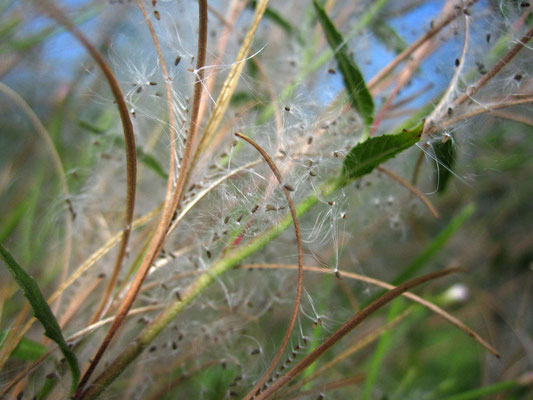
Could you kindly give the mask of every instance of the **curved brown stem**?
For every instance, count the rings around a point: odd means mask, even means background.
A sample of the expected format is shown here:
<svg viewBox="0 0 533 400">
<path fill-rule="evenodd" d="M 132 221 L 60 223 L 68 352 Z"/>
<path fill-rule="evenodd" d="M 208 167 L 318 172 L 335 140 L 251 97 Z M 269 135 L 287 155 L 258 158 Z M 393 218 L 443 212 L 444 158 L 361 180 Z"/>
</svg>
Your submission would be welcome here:
<svg viewBox="0 0 533 400">
<path fill-rule="evenodd" d="M 355 315 L 343 325 L 312 352 L 284 375 L 275 382 L 255 399 L 262 400 L 269 398 L 280 389 L 286 385 L 341 339 L 369 316 L 403 293 L 414 287 L 426 282 L 458 271 L 458 268 L 448 268 L 421 276 L 417 278 L 413 279 L 390 290 Z"/>
<path fill-rule="evenodd" d="M 285 335 L 281 345 L 263 376 L 256 384 L 252 390 L 246 395 L 245 400 L 250 399 L 260 392 L 261 388 L 275 368 L 281 357 L 287 345 L 297 318 L 301 295 L 303 276 L 303 254 L 301 236 L 296 210 L 290 195 L 291 187 L 283 184 L 283 179 L 278 169 L 268 154 L 264 150 L 264 149 L 251 139 L 239 133 L 235 133 L 236 136 L 243 139 L 252 145 L 261 155 L 265 160 L 281 185 L 283 185 L 283 190 L 288 203 L 293 221 L 297 243 L 298 253 L 298 269 L 297 292 L 291 319 Z"/>
</svg>

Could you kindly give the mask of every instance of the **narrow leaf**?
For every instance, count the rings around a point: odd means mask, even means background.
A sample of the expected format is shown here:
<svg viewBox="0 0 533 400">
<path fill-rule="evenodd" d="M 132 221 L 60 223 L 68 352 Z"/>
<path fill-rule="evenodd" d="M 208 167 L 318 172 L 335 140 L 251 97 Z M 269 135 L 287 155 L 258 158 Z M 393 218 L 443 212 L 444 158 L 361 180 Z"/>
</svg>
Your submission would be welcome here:
<svg viewBox="0 0 533 400">
<path fill-rule="evenodd" d="M 71 393 L 73 394 L 79 380 L 80 372 L 76 356 L 68 346 L 62 334 L 61 329 L 48 304 L 42 294 L 35 280 L 27 274 L 6 249 L 0 243 L 0 257 L 4 262 L 25 296 L 28 300 L 33 310 L 35 316 L 41 323 L 45 330 L 45 335 L 57 343 L 69 366 L 72 376 Z"/>
<path fill-rule="evenodd" d="M 343 173 L 346 180 L 349 181 L 360 177 L 369 173 L 376 167 L 385 161 L 395 156 L 395 155 L 417 143 L 420 139 L 423 123 L 421 123 L 411 130 L 405 130 L 398 134 L 378 136 L 370 138 L 352 148 L 345 159 Z"/>
<path fill-rule="evenodd" d="M 22 338 L 11 354 L 10 357 L 17 360 L 29 361 L 33 361 L 43 355 L 46 351 L 46 347 L 38 342 L 32 340 L 25 337 Z M 7 332 L 0 331 L 0 347 L 4 340 L 7 336 Z"/>
<path fill-rule="evenodd" d="M 456 150 L 453 138 L 443 143 L 440 142 L 434 145 L 435 156 L 439 163 L 435 165 L 435 179 L 438 184 L 437 189 L 439 193 L 444 193 L 445 190 L 449 181 L 452 176 L 451 170 L 454 166 L 456 158 Z"/>
<path fill-rule="evenodd" d="M 352 105 L 361 115 L 367 126 L 371 125 L 373 118 L 374 105 L 373 100 L 363 78 L 362 74 L 353 59 L 349 56 L 347 47 L 343 38 L 318 2 L 314 0 L 314 4 L 317 15 L 325 34 L 327 40 L 335 55 L 339 69 L 343 77 L 344 83 Z"/>
</svg>

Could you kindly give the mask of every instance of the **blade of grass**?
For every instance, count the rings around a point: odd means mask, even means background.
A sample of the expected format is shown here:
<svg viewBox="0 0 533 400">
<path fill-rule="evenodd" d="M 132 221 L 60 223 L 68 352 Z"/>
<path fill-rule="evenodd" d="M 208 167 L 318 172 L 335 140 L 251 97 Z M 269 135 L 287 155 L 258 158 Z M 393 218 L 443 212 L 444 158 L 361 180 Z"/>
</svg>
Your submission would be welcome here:
<svg viewBox="0 0 533 400">
<path fill-rule="evenodd" d="M 80 377 L 80 372 L 76 356 L 69 347 L 65 341 L 59 325 L 48 304 L 42 294 L 37 284 L 22 268 L 5 248 L 0 243 L 0 256 L 8 268 L 13 277 L 23 292 L 24 295 L 28 300 L 33 310 L 35 316 L 43 326 L 45 330 L 45 335 L 54 341 L 59 347 L 66 359 L 70 369 L 72 377 L 70 394 L 73 395 Z"/>
</svg>

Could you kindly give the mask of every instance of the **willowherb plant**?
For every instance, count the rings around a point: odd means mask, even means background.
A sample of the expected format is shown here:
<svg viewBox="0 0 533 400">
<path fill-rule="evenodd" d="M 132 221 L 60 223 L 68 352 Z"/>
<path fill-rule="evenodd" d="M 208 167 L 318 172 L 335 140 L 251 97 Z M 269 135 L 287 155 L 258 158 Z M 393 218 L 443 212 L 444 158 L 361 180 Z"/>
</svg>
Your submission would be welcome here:
<svg viewBox="0 0 533 400">
<path fill-rule="evenodd" d="M 499 169 L 513 174 L 526 169 L 533 122 L 527 116 L 533 100 L 530 72 L 531 6 L 524 1 L 292 1 L 130 1 L 57 4 L 50 1 L 2 5 L 1 50 L 7 61 L 0 67 L 4 128 L 2 143 L 0 254 L 14 278 L 2 281 L 1 395 L 23 398 L 254 398 L 475 398 L 503 391 L 512 399 L 531 394 L 530 362 L 525 355 L 531 321 L 523 311 L 513 317 L 516 340 L 507 329 L 488 322 L 487 309 L 498 310 L 497 300 L 489 299 L 482 288 L 491 289 L 478 265 L 489 264 L 491 218 L 489 197 L 500 190 L 493 179 L 483 179 L 499 148 L 520 151 Z M 459 283 L 429 287 L 424 299 L 408 291 L 421 284 L 460 270 L 467 271 Z M 53 75 L 63 65 L 53 58 L 53 50 L 81 45 L 88 55 L 62 55 L 68 78 Z M 497 298 L 525 304 L 531 296 L 516 271 L 515 292 L 525 291 L 521 298 L 502 291 Z M 525 187 L 509 202 L 525 216 L 513 225 L 521 233 L 528 210 L 520 208 L 531 190 Z M 12 136 L 15 131 L 37 133 L 36 145 Z M 454 306 L 466 323 L 442 309 Z M 385 318 L 378 310 L 401 295 L 391 306 Z M 40 337 L 39 324 L 54 343 Z M 32 307 L 17 296 L 19 287 Z M 50 85 L 36 81 L 54 78 Z"/>
</svg>

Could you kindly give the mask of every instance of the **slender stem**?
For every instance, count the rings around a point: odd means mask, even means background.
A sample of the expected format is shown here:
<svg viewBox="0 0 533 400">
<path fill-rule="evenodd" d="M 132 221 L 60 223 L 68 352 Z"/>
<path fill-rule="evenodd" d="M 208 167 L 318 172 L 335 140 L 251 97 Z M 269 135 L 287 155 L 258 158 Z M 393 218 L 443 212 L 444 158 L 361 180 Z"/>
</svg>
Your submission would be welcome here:
<svg viewBox="0 0 533 400">
<path fill-rule="evenodd" d="M 439 215 L 437 210 L 425 195 L 418 190 L 415 186 L 411 185 L 408 181 L 389 170 L 383 167 L 379 166 L 376 168 L 390 177 L 402 185 L 416 195 L 426 206 L 435 218 L 439 219 Z"/>
<path fill-rule="evenodd" d="M 369 316 L 403 293 L 414 287 L 431 280 L 433 280 L 449 274 L 458 271 L 458 268 L 448 268 L 424 275 L 420 277 L 413 279 L 390 290 L 381 296 L 354 316 L 344 324 L 311 353 L 259 395 L 256 399 L 261 400 L 267 399 L 287 384 L 341 339 Z"/>
<path fill-rule="evenodd" d="M 151 265 L 163 247 L 172 216 L 177 207 L 182 195 L 190 166 L 190 159 L 196 135 L 198 122 L 197 120 L 202 91 L 203 68 L 205 64 L 207 35 L 207 0 L 199 0 L 199 27 L 197 61 L 196 68 L 198 72 L 197 79 L 195 83 L 193 104 L 187 141 L 176 185 L 169 205 L 167 192 L 167 197 L 159 225 L 146 255 L 135 277 L 129 290 L 120 306 L 115 320 L 99 348 L 81 381 L 76 396 L 85 398 L 84 388 L 114 336 L 122 324 L 137 295 Z M 169 181 L 173 178 L 169 174 Z"/>
<path fill-rule="evenodd" d="M 302 289 L 303 273 L 303 255 L 301 234 L 296 211 L 290 193 L 290 186 L 283 184 L 283 179 L 280 172 L 272 160 L 262 147 L 257 144 L 256 142 L 240 133 L 235 133 L 236 136 L 243 139 L 253 146 L 261 155 L 265 160 L 276 177 L 280 185 L 283 185 L 283 190 L 289 206 L 294 226 L 297 243 L 298 259 L 298 268 L 297 291 L 292 314 L 290 322 L 280 347 L 263 376 L 256 384 L 252 390 L 245 396 L 245 400 L 248 400 L 253 397 L 255 393 L 260 391 L 262 386 L 273 371 L 280 359 L 290 339 L 298 314 Z"/>
</svg>

